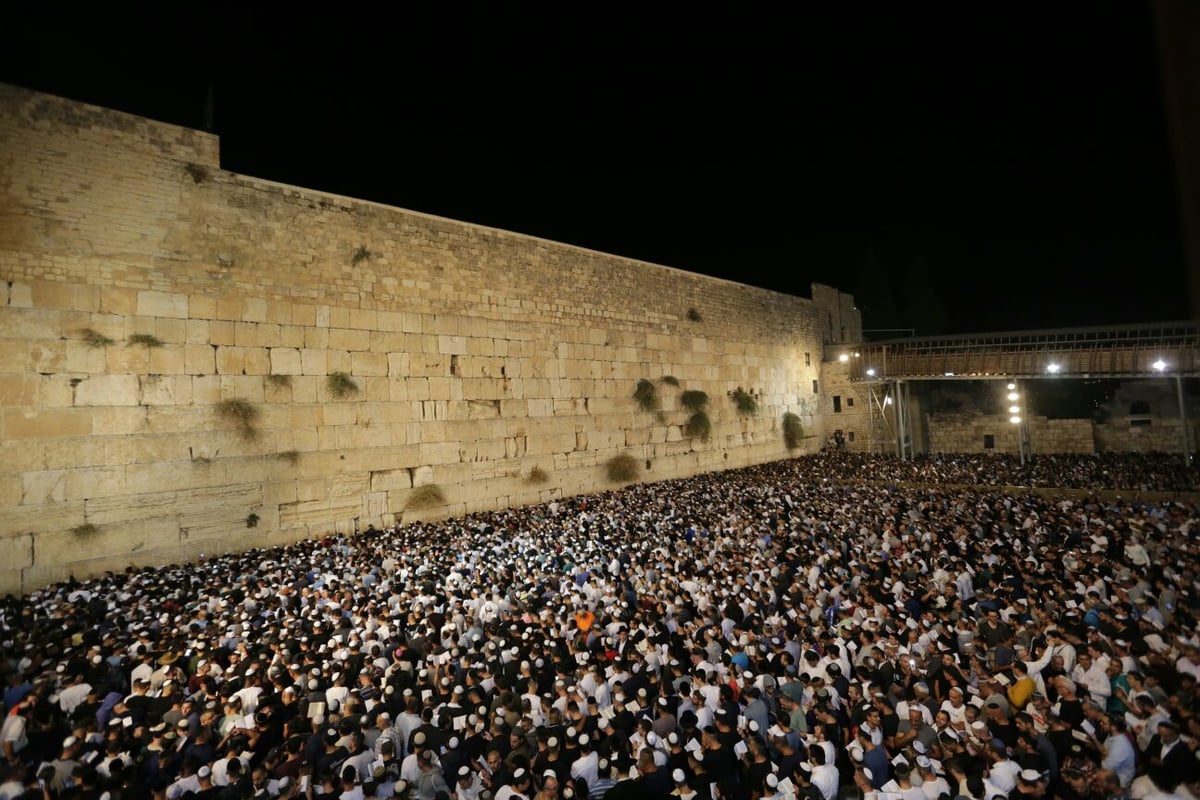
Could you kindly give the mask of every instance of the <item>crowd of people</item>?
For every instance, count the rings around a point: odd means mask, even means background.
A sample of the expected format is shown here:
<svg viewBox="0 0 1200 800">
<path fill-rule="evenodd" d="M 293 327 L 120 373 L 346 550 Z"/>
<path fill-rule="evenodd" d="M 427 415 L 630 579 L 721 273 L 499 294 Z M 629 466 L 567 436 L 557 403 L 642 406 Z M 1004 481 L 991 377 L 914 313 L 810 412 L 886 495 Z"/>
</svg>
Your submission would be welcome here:
<svg viewBox="0 0 1200 800">
<path fill-rule="evenodd" d="M 1041 800 L 1186 800 L 1200 796 L 1200 639 L 1197 634 L 1197 508 L 1182 502 L 1052 497 L 952 488 L 953 483 L 1019 485 L 1021 465 L 961 457 L 910 463 L 833 453 L 452 519 L 309 541 L 56 585 L 4 602 L 0 615 L 0 668 L 5 674 L 0 798 L 119 800 L 202 798 L 485 800 L 672 798 L 711 800 Z M 1138 479 L 1142 457 L 1106 458 L 1100 471 L 1085 457 L 1063 457 L 1051 474 L 1120 490 Z"/>
<path fill-rule="evenodd" d="M 836 473 L 856 478 L 911 483 L 937 483 L 957 485 L 1129 491 L 1200 492 L 1200 465 L 1184 462 L 1182 455 L 1157 452 L 1106 452 L 1095 454 L 1046 454 L 1029 457 L 1024 464 L 1017 455 L 995 453 L 918 455 L 908 459 L 862 453 L 825 451 L 820 460 L 823 465 L 831 464 Z"/>
</svg>

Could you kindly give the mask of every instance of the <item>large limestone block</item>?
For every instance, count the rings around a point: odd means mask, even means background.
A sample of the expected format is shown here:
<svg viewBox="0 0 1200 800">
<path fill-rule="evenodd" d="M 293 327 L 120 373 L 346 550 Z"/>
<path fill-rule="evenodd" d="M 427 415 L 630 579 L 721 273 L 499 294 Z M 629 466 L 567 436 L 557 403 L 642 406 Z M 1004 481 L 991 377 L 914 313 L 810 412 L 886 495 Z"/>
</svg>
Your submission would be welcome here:
<svg viewBox="0 0 1200 800">
<path fill-rule="evenodd" d="M 370 332 L 366 330 L 355 330 L 336 328 L 331 328 L 328 332 L 328 348 L 337 350 L 354 351 L 365 351 L 370 349 Z"/>
<path fill-rule="evenodd" d="M 83 285 L 58 282 L 35 281 L 31 284 L 33 305 L 38 308 L 58 309 L 76 311 L 96 312 L 100 310 L 100 302 L 101 292 L 98 286 Z"/>
<path fill-rule="evenodd" d="M 94 374 L 104 372 L 106 365 L 105 346 L 95 347 L 81 341 L 69 340 L 64 343 L 65 347 L 65 370 L 73 373 Z"/>
<path fill-rule="evenodd" d="M 66 475 L 66 499 L 71 500 L 85 500 L 101 497 L 114 497 L 123 495 L 125 491 L 124 475 L 125 471 L 124 466 L 103 466 L 67 470 Z"/>
<path fill-rule="evenodd" d="M 25 375 L 8 375 L 0 374 L 0 406 L 12 407 L 17 406 L 30 406 L 34 404 L 39 382 L 33 376 Z"/>
<path fill-rule="evenodd" d="M 7 533 L 16 532 L 24 532 L 36 534 L 44 532 L 69 529 L 84 522 L 84 503 L 76 501 L 48 504 L 0 508 L 0 531 Z"/>
<path fill-rule="evenodd" d="M 265 375 L 270 374 L 271 370 L 269 351 L 266 347 L 251 347 L 245 349 L 244 368 L 245 374 L 250 375 Z"/>
<path fill-rule="evenodd" d="M 89 435 L 93 430 L 92 416 L 84 409 L 45 409 L 43 410 L 11 410 L 3 412 L 3 438 L 8 439 L 26 439 L 53 438 Z"/>
<path fill-rule="evenodd" d="M 30 370 L 42 373 L 53 373 L 65 370 L 66 366 L 66 341 L 49 341 L 39 340 L 29 343 L 28 365 Z"/>
<path fill-rule="evenodd" d="M 399 468 L 401 469 L 381 470 L 370 472 L 370 491 L 375 492 L 383 492 L 403 490 L 412 488 L 412 474 L 408 468 Z"/>
<path fill-rule="evenodd" d="M 463 336 L 456 336 L 440 335 L 437 339 L 437 352 L 444 355 L 463 355 L 468 354 L 467 337 Z"/>
<path fill-rule="evenodd" d="M 351 373 L 357 376 L 387 376 L 389 371 L 387 355 L 382 353 L 360 352 L 351 352 Z"/>
<path fill-rule="evenodd" d="M 140 345 L 132 345 L 128 343 L 118 343 L 104 348 L 107 362 L 106 371 L 111 374 L 123 373 L 138 374 L 145 374 L 150 372 L 149 366 L 150 360 L 148 348 Z"/>
<path fill-rule="evenodd" d="M 139 375 L 116 374 L 114 375 L 95 375 L 80 382 L 75 388 L 75 405 L 80 406 L 135 406 L 139 404 L 140 396 Z"/>
<path fill-rule="evenodd" d="M 26 472 L 22 477 L 22 494 L 21 505 L 34 506 L 55 503 L 61 503 L 65 501 L 67 484 L 65 470 L 48 470 L 44 471 Z"/>
<path fill-rule="evenodd" d="M 185 319 L 189 316 L 189 298 L 186 294 L 169 293 L 154 291 L 138 291 L 136 313 L 143 316 Z"/>
<path fill-rule="evenodd" d="M 18 570 L 33 565 L 33 535 L 28 532 L 0 538 L 0 564 L 4 565 L 4 570 Z"/>
<path fill-rule="evenodd" d="M 392 377 L 405 378 L 410 374 L 410 357 L 408 353 L 404 352 L 392 352 L 387 354 L 388 364 L 388 375 Z"/>
<path fill-rule="evenodd" d="M 208 345 L 210 340 L 210 321 L 206 319 L 188 319 L 185 324 L 185 329 L 183 343 L 190 345 Z"/>
<path fill-rule="evenodd" d="M 216 371 L 222 375 L 242 375 L 245 370 L 245 348 L 233 346 L 219 346 L 216 351 Z"/>
<path fill-rule="evenodd" d="M 412 470 L 413 479 L 412 484 L 414 488 L 435 483 L 435 474 L 432 466 L 418 466 Z"/>
<path fill-rule="evenodd" d="M 73 530 L 55 531 L 39 535 L 36 540 L 35 557 L 37 565 L 68 564 L 116 554 L 128 554 L 127 558 L 132 558 L 141 550 L 166 542 L 177 542 L 179 537 L 179 522 L 175 515 L 166 515 L 148 519 L 114 524 L 96 525 L 96 531 L 83 536 Z"/>
<path fill-rule="evenodd" d="M 215 349 L 207 344 L 188 344 L 183 347 L 184 355 L 184 371 L 190 375 L 212 375 L 216 370 L 215 363 Z"/>
<path fill-rule="evenodd" d="M 8 295 L 7 299 L 8 307 L 13 308 L 31 308 L 33 304 L 33 294 L 31 285 L 23 282 L 12 282 L 8 287 Z"/>
<path fill-rule="evenodd" d="M 235 323 L 225 320 L 211 320 L 209 326 L 209 344 L 219 346 L 236 346 L 236 330 Z"/>
<path fill-rule="evenodd" d="M 256 297 L 248 297 L 243 300 L 244 305 L 241 320 L 248 322 L 266 322 L 268 318 L 267 311 L 267 302 L 265 299 Z"/>
<path fill-rule="evenodd" d="M 302 366 L 302 371 L 304 375 L 323 376 L 327 375 L 329 371 L 328 364 L 328 351 L 323 350 L 309 349 L 307 348 L 300 351 Z"/>
<path fill-rule="evenodd" d="M 305 329 L 296 325 L 281 325 L 278 346 L 296 349 L 303 347 L 305 340 Z"/>
<path fill-rule="evenodd" d="M 280 375 L 302 375 L 302 368 L 300 351 L 293 348 L 276 347 L 269 350 L 270 368 L 270 373 Z"/>
</svg>

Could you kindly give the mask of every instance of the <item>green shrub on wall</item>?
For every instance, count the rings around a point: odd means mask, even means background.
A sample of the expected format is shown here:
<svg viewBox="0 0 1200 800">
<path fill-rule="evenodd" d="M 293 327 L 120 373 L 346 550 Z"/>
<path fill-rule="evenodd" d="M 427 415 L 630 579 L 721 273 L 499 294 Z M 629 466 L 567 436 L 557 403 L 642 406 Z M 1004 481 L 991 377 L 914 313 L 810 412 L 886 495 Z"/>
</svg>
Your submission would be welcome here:
<svg viewBox="0 0 1200 800">
<path fill-rule="evenodd" d="M 131 345 L 140 345 L 150 349 L 162 347 L 164 343 L 158 338 L 152 334 L 136 333 L 129 336 L 128 343 Z"/>
<path fill-rule="evenodd" d="M 85 343 L 90 347 L 101 347 L 113 344 L 114 340 L 90 328 L 83 328 L 80 332 Z"/>
<path fill-rule="evenodd" d="M 99 528 L 94 523 L 83 523 L 71 529 L 72 534 L 76 537 L 81 539 L 85 539 L 93 537 L 99 532 Z"/>
<path fill-rule="evenodd" d="M 782 427 L 785 445 L 790 451 L 798 448 L 803 437 L 803 428 L 799 417 L 795 414 L 791 412 L 787 412 L 783 415 L 782 422 Z"/>
<path fill-rule="evenodd" d="M 636 479 L 638 472 L 638 462 L 634 457 L 628 454 L 620 454 L 609 459 L 606 465 L 606 472 L 609 480 L 615 482 L 628 482 Z"/>
<path fill-rule="evenodd" d="M 746 415 L 753 415 L 757 413 L 758 409 L 758 404 L 754 397 L 739 386 L 733 393 L 732 396 L 739 414 Z"/>
<path fill-rule="evenodd" d="M 698 390 L 687 390 L 682 393 L 680 397 L 680 402 L 683 407 L 694 412 L 700 412 L 705 410 L 707 406 L 709 398 L 705 392 Z"/>
<path fill-rule="evenodd" d="M 678 387 L 680 384 L 679 379 L 672 375 L 664 375 L 661 379 L 662 383 L 669 385 L 673 387 Z"/>
<path fill-rule="evenodd" d="M 545 483 L 549 480 L 549 476 L 546 471 L 539 467 L 536 466 L 531 469 L 527 479 L 530 484 L 541 484 Z"/>
<path fill-rule="evenodd" d="M 644 411 L 651 412 L 659 409 L 659 399 L 656 388 L 652 382 L 646 379 L 640 379 L 637 384 L 633 396 L 639 406 Z"/>
<path fill-rule="evenodd" d="M 345 372 L 337 371 L 328 375 L 327 380 L 327 387 L 330 393 L 335 398 L 342 399 L 358 393 L 358 387 L 354 380 Z"/>
<path fill-rule="evenodd" d="M 432 484 L 427 484 L 413 489 L 406 499 L 404 508 L 413 510 L 433 507 L 445 504 L 445 498 L 440 488 Z"/>
<path fill-rule="evenodd" d="M 703 411 L 697 411 L 688 420 L 684 427 L 683 432 L 688 438 L 708 440 L 711 432 L 711 423 L 707 414 Z"/>
<path fill-rule="evenodd" d="M 215 409 L 218 415 L 223 419 L 235 425 L 241 438 L 247 441 L 254 441 L 258 435 L 256 424 L 260 415 L 260 410 L 247 400 L 236 398 L 229 398 L 216 404 Z"/>
</svg>

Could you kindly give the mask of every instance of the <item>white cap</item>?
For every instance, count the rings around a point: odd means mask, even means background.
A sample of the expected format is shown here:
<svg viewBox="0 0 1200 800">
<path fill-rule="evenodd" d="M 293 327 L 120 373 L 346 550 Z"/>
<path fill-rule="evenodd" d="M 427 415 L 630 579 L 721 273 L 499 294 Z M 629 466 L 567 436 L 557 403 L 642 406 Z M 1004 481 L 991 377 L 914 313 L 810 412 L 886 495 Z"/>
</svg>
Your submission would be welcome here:
<svg viewBox="0 0 1200 800">
<path fill-rule="evenodd" d="M 677 783 L 684 783 L 686 779 L 686 775 L 682 769 L 675 769 L 672 774 L 673 780 Z"/>
</svg>

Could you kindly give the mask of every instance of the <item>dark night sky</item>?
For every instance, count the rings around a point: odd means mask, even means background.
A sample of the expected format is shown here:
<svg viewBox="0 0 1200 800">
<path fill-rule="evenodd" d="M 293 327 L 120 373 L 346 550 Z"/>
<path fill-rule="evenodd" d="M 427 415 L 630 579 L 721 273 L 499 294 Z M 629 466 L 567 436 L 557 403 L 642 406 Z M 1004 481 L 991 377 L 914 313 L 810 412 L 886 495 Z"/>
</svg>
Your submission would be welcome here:
<svg viewBox="0 0 1200 800">
<path fill-rule="evenodd" d="M 521 20 L 462 7 L 454 16 L 420 18 L 412 11 L 375 17 L 332 10 L 306 16 L 299 5 L 249 9 L 220 3 L 147 6 L 136 14 L 101 5 L 68 13 L 47 3 L 6 6 L 0 80 L 192 127 L 203 127 L 206 88 L 212 84 L 225 169 L 543 237 L 805 296 L 814 279 L 855 292 L 866 263 L 889 277 L 903 323 L 935 333 L 936 317 L 903 318 L 904 291 L 914 264 L 924 264 L 946 312 L 944 333 L 1172 320 L 1186 317 L 1176 204 L 1151 14 L 1145 1 L 1029 4 L 930 4 L 922 11 L 859 3 L 853 9 L 717 16 L 688 6 L 689 16 L 663 20 L 603 6 Z M 882 307 L 859 293 L 869 327 L 878 327 Z"/>
</svg>

